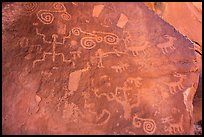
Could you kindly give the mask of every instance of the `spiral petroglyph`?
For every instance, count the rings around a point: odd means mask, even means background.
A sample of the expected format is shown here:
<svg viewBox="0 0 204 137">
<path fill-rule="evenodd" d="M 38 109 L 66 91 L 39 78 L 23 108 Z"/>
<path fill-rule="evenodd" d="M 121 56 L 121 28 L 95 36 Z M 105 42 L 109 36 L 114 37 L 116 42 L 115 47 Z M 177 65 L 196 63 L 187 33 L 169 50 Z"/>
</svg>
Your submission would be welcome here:
<svg viewBox="0 0 204 137">
<path fill-rule="evenodd" d="M 34 13 L 38 8 L 38 6 L 37 2 L 25 2 L 27 3 L 23 3 L 23 7 L 26 14 L 30 15 Z"/>
<path fill-rule="evenodd" d="M 143 124 L 143 130 L 148 134 L 153 134 L 154 133 L 156 129 L 156 125 L 154 121 L 152 120 L 145 120 Z"/>
<path fill-rule="evenodd" d="M 71 31 L 73 32 L 71 33 L 77 36 L 79 36 L 81 31 L 81 29 L 77 27 L 73 28 Z"/>
<path fill-rule="evenodd" d="M 106 42 L 108 44 L 117 44 L 119 39 L 118 36 L 117 36 L 114 34 L 109 34 L 104 37 L 104 42 Z"/>
<path fill-rule="evenodd" d="M 66 9 L 63 3 L 59 2 L 57 2 L 53 4 L 54 11 L 55 9 L 56 11 L 54 12 L 66 12 Z"/>
<path fill-rule="evenodd" d="M 46 11 L 42 11 L 42 10 L 38 12 L 37 16 L 40 21 L 44 24 L 51 24 L 52 23 L 54 19 L 54 15 L 51 13 Z"/>
<path fill-rule="evenodd" d="M 95 47 L 96 46 L 96 42 L 94 41 L 92 37 L 86 37 L 82 38 L 80 42 L 81 42 L 81 46 L 86 49 L 91 49 Z"/>
<path fill-rule="evenodd" d="M 69 21 L 71 19 L 71 15 L 66 12 L 65 12 L 61 14 L 62 19 L 63 19 L 67 21 Z"/>
</svg>

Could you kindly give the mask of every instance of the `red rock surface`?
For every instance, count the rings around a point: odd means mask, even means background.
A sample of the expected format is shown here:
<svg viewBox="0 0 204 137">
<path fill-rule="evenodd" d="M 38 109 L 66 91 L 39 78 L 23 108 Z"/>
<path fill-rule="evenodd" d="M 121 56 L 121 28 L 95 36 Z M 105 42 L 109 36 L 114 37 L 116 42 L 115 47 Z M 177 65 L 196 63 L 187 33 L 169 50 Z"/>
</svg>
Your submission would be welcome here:
<svg viewBox="0 0 204 137">
<path fill-rule="evenodd" d="M 2 32 L 3 40 L 3 94 L 3 111 L 2 116 L 3 134 L 193 134 L 192 100 L 198 84 L 198 68 L 195 62 L 195 54 L 192 43 L 179 33 L 171 26 L 165 22 L 141 3 L 15 3 L 4 6 L 3 11 L 3 28 Z"/>
</svg>

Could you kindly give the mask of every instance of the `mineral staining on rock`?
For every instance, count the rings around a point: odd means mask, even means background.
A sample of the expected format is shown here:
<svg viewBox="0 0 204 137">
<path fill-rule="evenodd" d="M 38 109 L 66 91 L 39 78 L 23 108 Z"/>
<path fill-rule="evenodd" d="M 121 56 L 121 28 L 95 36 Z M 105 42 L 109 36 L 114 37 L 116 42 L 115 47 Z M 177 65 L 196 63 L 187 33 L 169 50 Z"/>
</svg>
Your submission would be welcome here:
<svg viewBox="0 0 204 137">
<path fill-rule="evenodd" d="M 15 23 L 5 24 L 3 19 L 4 26 L 9 25 L 13 25 L 16 31 L 10 29 L 4 30 L 3 39 L 3 48 L 5 48 L 3 55 L 3 116 L 1 116 L 9 122 L 3 122 L 3 134 L 113 134 L 189 134 L 192 132 L 190 128 L 192 119 L 189 113 L 189 107 L 192 102 L 188 98 L 189 95 L 193 95 L 194 90 L 188 90 L 196 80 L 197 72 L 191 70 L 196 70 L 194 61 L 195 57 L 194 51 L 188 48 L 193 44 L 158 17 L 151 12 L 141 3 L 69 3 L 55 2 L 53 3 L 29 3 L 25 4 L 17 3 L 12 4 L 15 7 L 23 7 L 18 11 L 22 14 Z M 2 10 L 5 18 L 7 12 L 4 10 L 15 10 L 8 7 Z M 8 42 L 8 36 L 12 36 L 13 40 Z M 26 111 L 20 111 L 19 108 L 24 108 Z M 24 104 L 30 100 L 32 98 L 31 103 Z M 27 68 L 25 71 L 20 68 Z"/>
</svg>

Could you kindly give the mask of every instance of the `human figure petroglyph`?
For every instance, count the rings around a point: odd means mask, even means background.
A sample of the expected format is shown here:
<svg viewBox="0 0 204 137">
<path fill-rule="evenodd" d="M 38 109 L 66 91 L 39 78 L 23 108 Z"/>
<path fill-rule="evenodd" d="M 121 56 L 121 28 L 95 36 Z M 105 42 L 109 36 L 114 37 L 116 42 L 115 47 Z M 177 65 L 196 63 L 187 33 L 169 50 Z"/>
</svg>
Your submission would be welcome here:
<svg viewBox="0 0 204 137">
<path fill-rule="evenodd" d="M 175 73 L 174 76 L 179 78 L 179 80 L 175 82 L 161 82 L 168 86 L 171 94 L 175 94 L 177 92 L 176 88 L 178 88 L 180 90 L 184 89 L 184 87 L 183 83 L 185 79 L 186 75 L 177 73 Z"/>
<path fill-rule="evenodd" d="M 143 52 L 144 56 L 146 54 L 145 50 L 151 46 L 149 45 L 150 43 L 146 41 L 144 44 L 145 45 L 139 46 L 132 46 L 126 47 L 126 49 L 132 52 L 133 56 L 135 56 L 139 55 L 140 52 Z"/>
<path fill-rule="evenodd" d="M 120 63 L 122 62 L 118 63 L 118 65 L 114 65 L 110 67 L 115 70 L 115 71 L 120 73 L 128 69 L 129 65 L 130 64 L 124 63 Z"/>
<path fill-rule="evenodd" d="M 153 119 L 149 119 L 141 118 L 139 117 L 135 114 L 133 118 L 133 122 L 132 123 L 134 127 L 139 128 L 142 126 L 143 126 L 143 128 L 144 132 L 148 134 L 152 134 L 155 133 L 156 129 L 156 124 L 154 120 Z"/>
<path fill-rule="evenodd" d="M 177 39 L 173 37 L 168 35 L 164 35 L 164 37 L 168 39 L 168 41 L 164 43 L 158 44 L 157 43 L 157 47 L 161 49 L 163 54 L 167 54 L 168 52 L 168 48 L 172 50 L 175 50 L 176 49 L 174 45 L 174 41 L 177 40 Z"/>
<path fill-rule="evenodd" d="M 65 57 L 63 53 L 57 53 L 55 52 L 56 44 L 56 40 L 58 36 L 55 34 L 52 35 L 53 40 L 52 45 L 52 52 L 43 52 L 43 58 L 42 59 L 38 59 L 33 61 L 33 68 L 34 68 L 36 63 L 39 62 L 45 61 L 46 54 L 47 55 L 52 55 L 52 61 L 55 62 L 56 55 L 57 56 L 62 56 L 62 61 L 66 63 L 73 63 L 74 65 L 74 63 L 70 58 L 69 60 L 65 59 Z"/>
<path fill-rule="evenodd" d="M 169 133 L 170 134 L 175 134 L 180 133 L 181 135 L 184 131 L 183 127 L 183 123 L 184 119 L 183 114 L 182 114 L 178 123 L 172 123 L 169 121 L 167 121 L 167 124 L 170 126 L 164 126 L 164 131 Z"/>
</svg>

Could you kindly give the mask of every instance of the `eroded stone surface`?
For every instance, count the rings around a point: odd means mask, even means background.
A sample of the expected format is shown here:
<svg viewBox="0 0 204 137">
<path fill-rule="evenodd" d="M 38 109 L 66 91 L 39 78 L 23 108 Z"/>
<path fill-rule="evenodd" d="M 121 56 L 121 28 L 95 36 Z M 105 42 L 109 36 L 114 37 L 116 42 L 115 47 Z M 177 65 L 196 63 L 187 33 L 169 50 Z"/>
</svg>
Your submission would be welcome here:
<svg viewBox="0 0 204 137">
<path fill-rule="evenodd" d="M 192 43 L 148 9 L 141 3 L 56 3 L 14 3 L 11 10 L 9 5 L 4 7 L 3 12 L 3 106 L 3 133 L 6 134 L 193 134 L 192 106 L 192 98 L 197 87 L 198 79 L 198 70 L 195 61 L 195 54 Z M 19 11 L 13 15 L 6 15 L 10 11 Z M 15 22 L 8 22 L 11 17 Z"/>
</svg>

